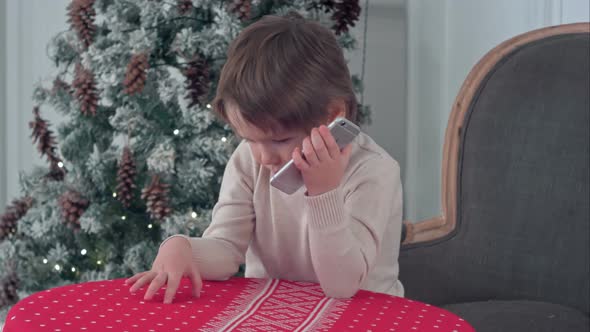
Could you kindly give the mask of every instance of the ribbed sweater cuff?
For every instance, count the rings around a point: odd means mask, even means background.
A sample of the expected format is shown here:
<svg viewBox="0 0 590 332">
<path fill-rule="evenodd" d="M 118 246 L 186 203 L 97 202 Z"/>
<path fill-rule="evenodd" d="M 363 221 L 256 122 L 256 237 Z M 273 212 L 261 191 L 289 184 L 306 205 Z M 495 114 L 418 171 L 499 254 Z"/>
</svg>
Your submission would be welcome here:
<svg viewBox="0 0 590 332">
<path fill-rule="evenodd" d="M 165 243 L 171 239 L 176 237 L 180 237 L 184 238 L 189 241 L 190 244 L 191 240 L 190 242 L 190 237 L 187 236 L 182 234 L 178 234 L 170 236 L 163 241 L 160 245 L 159 248 L 161 248 L 164 244 Z"/>
<path fill-rule="evenodd" d="M 191 247 L 192 257 L 193 257 L 193 261 L 199 266 L 201 265 L 202 259 L 200 255 L 202 251 L 198 247 L 199 241 L 193 241 L 189 236 L 181 234 L 177 234 L 171 236 L 167 238 L 160 244 L 159 248 L 160 248 L 169 240 L 176 237 L 180 237 L 186 239 L 189 243 Z"/>
<path fill-rule="evenodd" d="M 330 228 L 336 226 L 344 225 L 343 200 L 341 188 L 336 188 L 336 189 L 320 195 L 314 196 L 306 196 L 305 198 L 307 211 L 309 218 L 309 225 L 317 229 Z"/>
</svg>

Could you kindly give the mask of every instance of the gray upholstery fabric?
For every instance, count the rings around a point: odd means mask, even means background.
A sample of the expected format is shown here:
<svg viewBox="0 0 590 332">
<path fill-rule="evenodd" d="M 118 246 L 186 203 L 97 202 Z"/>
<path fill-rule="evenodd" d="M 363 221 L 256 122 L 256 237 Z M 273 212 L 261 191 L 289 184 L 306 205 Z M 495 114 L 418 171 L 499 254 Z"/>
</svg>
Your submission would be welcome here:
<svg viewBox="0 0 590 332">
<path fill-rule="evenodd" d="M 407 297 L 438 305 L 473 301 L 525 299 L 543 301 L 573 307 L 588 316 L 590 303 L 589 223 L 589 143 L 590 39 L 588 34 L 573 34 L 553 37 L 531 43 L 518 49 L 498 63 L 483 82 L 468 111 L 461 134 L 458 188 L 458 226 L 452 235 L 435 243 L 402 247 L 400 255 L 400 279 L 404 285 Z"/>
<path fill-rule="evenodd" d="M 590 320 L 588 316 L 574 309 L 564 306 L 541 302 L 525 301 L 488 301 L 486 302 L 476 302 L 450 305 L 444 306 L 445 309 L 457 314 L 468 322 L 475 328 L 477 332 L 505 332 L 510 331 L 533 332 L 590 332 Z"/>
</svg>

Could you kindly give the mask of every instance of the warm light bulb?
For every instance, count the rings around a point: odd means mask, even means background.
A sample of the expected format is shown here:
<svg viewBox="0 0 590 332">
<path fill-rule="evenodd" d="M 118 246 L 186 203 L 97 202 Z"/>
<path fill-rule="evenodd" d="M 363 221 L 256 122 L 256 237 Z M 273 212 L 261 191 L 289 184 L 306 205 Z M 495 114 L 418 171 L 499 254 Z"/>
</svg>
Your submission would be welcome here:
<svg viewBox="0 0 590 332">
<path fill-rule="evenodd" d="M 115 192 L 114 191 L 112 195 L 115 199 L 117 197 L 117 193 Z"/>
<path fill-rule="evenodd" d="M 227 140 L 227 138 L 226 137 L 222 137 L 221 140 L 222 142 L 226 142 Z"/>
<path fill-rule="evenodd" d="M 48 263 L 48 260 L 47 259 L 43 259 L 43 263 L 46 264 Z"/>
<path fill-rule="evenodd" d="M 146 226 L 150 229 L 153 227 L 152 224 L 148 224 L 150 225 Z"/>
<path fill-rule="evenodd" d="M 54 267 L 56 271 L 60 271 L 61 268 L 57 263 Z"/>
<path fill-rule="evenodd" d="M 82 249 L 81 252 L 82 255 L 86 255 L 87 251 L 86 249 Z"/>
<path fill-rule="evenodd" d="M 59 168 L 63 168 L 64 166 L 63 162 L 59 161 L 61 162 L 57 162 L 59 163 L 57 164 Z"/>
<path fill-rule="evenodd" d="M 102 263 L 101 259 L 100 261 L 99 259 L 97 262 L 98 265 L 101 265 Z"/>
<path fill-rule="evenodd" d="M 192 218 L 197 218 L 198 214 L 197 213 L 193 211 L 191 214 Z"/>
<path fill-rule="evenodd" d="M 174 135 L 179 135 L 179 131 L 180 130 L 176 129 L 173 131 Z"/>
</svg>

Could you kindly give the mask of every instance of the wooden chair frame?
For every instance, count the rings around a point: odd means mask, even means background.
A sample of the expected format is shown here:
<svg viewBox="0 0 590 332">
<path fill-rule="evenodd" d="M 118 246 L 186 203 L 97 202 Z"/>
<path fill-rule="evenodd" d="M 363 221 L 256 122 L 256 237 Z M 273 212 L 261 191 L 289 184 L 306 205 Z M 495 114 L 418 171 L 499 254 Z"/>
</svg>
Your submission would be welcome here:
<svg viewBox="0 0 590 332">
<path fill-rule="evenodd" d="M 575 23 L 534 30 L 514 37 L 500 44 L 488 52 L 472 69 L 465 80 L 454 102 L 447 126 L 443 150 L 442 170 L 441 215 L 415 223 L 408 221 L 404 221 L 406 229 L 406 236 L 402 246 L 406 246 L 439 240 L 451 235 L 457 225 L 457 205 L 459 148 L 462 128 L 466 113 L 471 106 L 474 96 L 482 82 L 488 74 L 505 56 L 523 45 L 548 37 L 565 34 L 580 33 L 590 33 L 590 23 Z"/>
</svg>

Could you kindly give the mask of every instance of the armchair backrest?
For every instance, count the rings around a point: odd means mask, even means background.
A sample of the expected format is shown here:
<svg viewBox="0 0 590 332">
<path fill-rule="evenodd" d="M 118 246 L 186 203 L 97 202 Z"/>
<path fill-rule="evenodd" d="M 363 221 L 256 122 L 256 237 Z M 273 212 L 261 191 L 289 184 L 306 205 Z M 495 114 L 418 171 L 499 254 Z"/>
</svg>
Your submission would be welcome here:
<svg viewBox="0 0 590 332">
<path fill-rule="evenodd" d="M 424 237 L 425 243 L 405 244 L 400 255 L 400 277 L 406 288 L 407 296 L 435 303 L 449 303 L 493 299 L 518 299 L 539 300 L 568 305 L 589 313 L 590 273 L 589 159 L 590 143 L 590 24 L 576 24 L 543 29 L 513 38 L 488 53 L 470 73 L 457 99 L 449 124 L 445 154 L 446 169 L 443 173 L 443 203 L 447 207 L 440 218 L 430 223 L 431 233 L 437 224 L 439 231 L 436 236 Z M 422 229 L 412 231 L 410 224 L 408 235 L 410 241 L 418 242 Z M 455 147 L 448 146 L 449 135 L 454 136 Z M 427 246 L 433 250 L 423 251 Z"/>
</svg>

